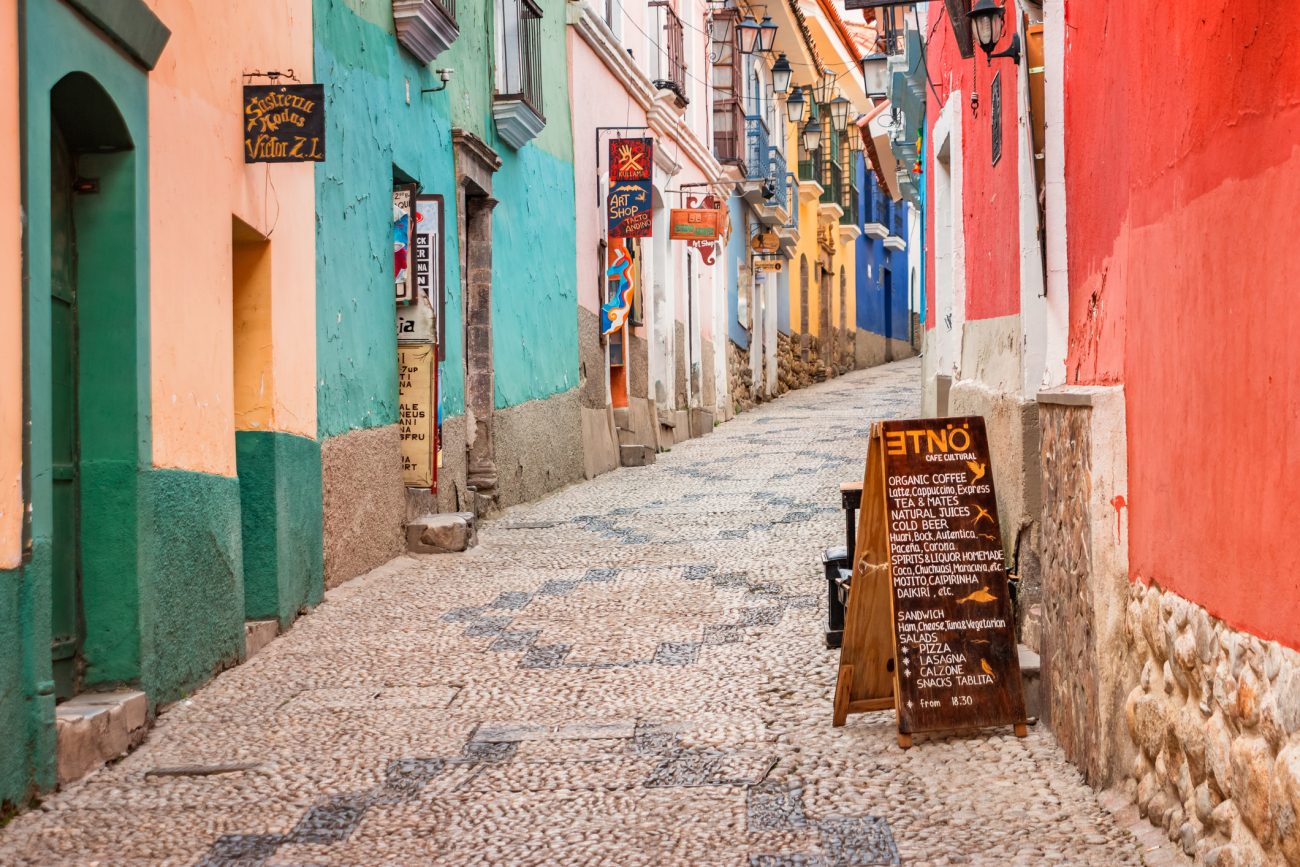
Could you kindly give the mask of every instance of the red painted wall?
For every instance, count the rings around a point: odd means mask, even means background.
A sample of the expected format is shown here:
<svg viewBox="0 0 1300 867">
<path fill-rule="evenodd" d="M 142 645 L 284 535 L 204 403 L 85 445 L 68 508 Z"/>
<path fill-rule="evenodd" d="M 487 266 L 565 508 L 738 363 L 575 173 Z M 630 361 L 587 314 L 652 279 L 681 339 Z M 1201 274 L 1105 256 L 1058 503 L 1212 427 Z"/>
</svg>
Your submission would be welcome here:
<svg viewBox="0 0 1300 867">
<path fill-rule="evenodd" d="M 1019 68 L 1007 59 L 993 60 L 991 67 L 977 46 L 975 59 L 961 59 L 950 23 L 941 6 L 935 5 L 931 11 L 933 31 L 925 60 L 942 102 L 927 90 L 927 136 L 932 136 L 934 122 L 952 90 L 961 91 L 962 192 L 966 266 L 966 319 L 983 319 L 1016 314 L 1020 311 L 1017 105 Z M 992 161 L 992 110 L 991 83 L 995 74 L 1000 74 L 1002 98 L 1001 156 L 996 166 Z M 933 310 L 933 246 L 927 243 L 927 309 Z M 973 116 L 969 103 L 971 92 L 979 92 L 979 111 Z M 927 238 L 933 238 L 933 209 L 927 211 Z M 1012 28 L 1009 17 L 1006 35 L 997 50 L 1006 49 Z M 933 178 L 926 177 L 928 201 L 933 202 Z M 936 316 L 929 316 L 926 327 L 933 327 Z"/>
<path fill-rule="evenodd" d="M 1127 403 L 1131 569 L 1134 579 L 1157 582 L 1203 605 L 1235 627 L 1300 648 L 1300 544 L 1294 527 L 1300 514 L 1300 182 L 1300 18 L 1293 3 L 1276 0 L 1181 0 L 1178 4 L 1069 0 L 1066 9 L 1066 167 L 1070 306 L 1069 379 L 1078 383 L 1124 383 Z"/>
</svg>

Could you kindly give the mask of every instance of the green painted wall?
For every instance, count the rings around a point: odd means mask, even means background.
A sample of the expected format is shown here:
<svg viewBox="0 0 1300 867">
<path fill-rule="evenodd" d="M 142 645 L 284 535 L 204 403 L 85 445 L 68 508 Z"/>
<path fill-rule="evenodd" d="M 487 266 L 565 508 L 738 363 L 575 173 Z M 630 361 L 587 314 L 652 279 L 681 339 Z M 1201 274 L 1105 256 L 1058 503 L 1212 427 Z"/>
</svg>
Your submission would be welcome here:
<svg viewBox="0 0 1300 867">
<path fill-rule="evenodd" d="M 156 469 L 140 475 L 140 538 L 141 682 L 152 703 L 173 702 L 209 678 L 216 670 L 238 661 L 244 649 L 244 611 L 240 495 L 238 478 L 174 470 Z"/>
<path fill-rule="evenodd" d="M 421 183 L 426 192 L 443 194 L 447 202 L 446 337 L 442 406 L 446 417 L 464 413 L 461 291 L 451 131 L 454 126 L 475 133 L 501 156 L 502 166 L 495 177 L 493 325 L 497 407 L 505 407 L 575 388 L 577 380 L 575 225 L 567 216 L 574 208 L 572 139 L 567 88 L 567 53 L 564 0 L 543 0 L 543 58 L 545 130 L 519 152 L 497 138 L 492 117 L 493 70 L 492 3 L 458 2 L 459 39 L 426 68 L 396 43 L 389 0 L 314 0 L 316 78 L 326 86 L 330 158 L 316 169 L 318 217 L 318 404 L 321 438 L 396 421 L 395 318 L 391 280 L 390 194 L 394 166 Z M 456 71 L 446 92 L 421 95 L 419 90 L 439 84 L 431 69 L 449 66 Z M 406 100 L 406 80 L 410 80 L 410 106 Z"/>
<path fill-rule="evenodd" d="M 277 619 L 287 627 L 302 608 L 317 604 L 323 596 L 322 483 L 320 444 L 314 440 L 284 433 L 261 431 L 239 431 L 236 435 L 237 462 L 240 486 L 245 619 Z"/>
</svg>

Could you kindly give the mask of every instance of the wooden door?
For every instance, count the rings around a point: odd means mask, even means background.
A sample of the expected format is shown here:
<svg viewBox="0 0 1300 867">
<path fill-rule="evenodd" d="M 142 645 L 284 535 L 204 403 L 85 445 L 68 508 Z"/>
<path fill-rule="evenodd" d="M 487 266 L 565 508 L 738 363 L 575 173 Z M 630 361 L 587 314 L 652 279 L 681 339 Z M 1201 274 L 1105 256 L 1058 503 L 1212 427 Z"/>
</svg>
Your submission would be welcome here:
<svg viewBox="0 0 1300 867">
<path fill-rule="evenodd" d="M 73 204 L 74 160 L 57 128 L 52 137 L 51 156 L 51 432 L 53 489 L 51 602 L 52 606 L 52 656 L 57 700 L 67 699 L 77 692 L 79 684 L 78 656 L 84 632 L 81 604 L 79 532 L 79 447 L 77 401 L 78 386 L 76 276 L 76 245 Z"/>
</svg>

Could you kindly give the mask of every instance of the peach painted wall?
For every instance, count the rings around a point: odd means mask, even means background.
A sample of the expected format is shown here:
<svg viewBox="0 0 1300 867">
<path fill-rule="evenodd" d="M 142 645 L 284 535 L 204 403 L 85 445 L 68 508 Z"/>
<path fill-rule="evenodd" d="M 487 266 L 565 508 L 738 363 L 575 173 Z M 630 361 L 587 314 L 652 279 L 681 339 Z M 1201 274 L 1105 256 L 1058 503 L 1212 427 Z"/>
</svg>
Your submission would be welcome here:
<svg viewBox="0 0 1300 867">
<path fill-rule="evenodd" d="M 173 34 L 150 83 L 151 328 L 152 355 L 153 458 L 155 465 L 228 475 L 235 473 L 232 277 L 232 216 L 271 239 L 271 352 L 274 387 L 267 412 L 256 414 L 270 429 L 312 437 L 316 436 L 314 168 L 311 164 L 244 165 L 242 145 L 242 72 L 293 69 L 301 80 L 310 82 L 313 65 L 311 0 L 147 0 Z"/>
<path fill-rule="evenodd" d="M 0 1 L 0 569 L 16 568 L 21 562 L 21 548 L 23 503 L 21 482 L 23 425 L 22 420 L 22 290 L 18 44 L 17 35 L 17 17 L 14 0 Z"/>
</svg>

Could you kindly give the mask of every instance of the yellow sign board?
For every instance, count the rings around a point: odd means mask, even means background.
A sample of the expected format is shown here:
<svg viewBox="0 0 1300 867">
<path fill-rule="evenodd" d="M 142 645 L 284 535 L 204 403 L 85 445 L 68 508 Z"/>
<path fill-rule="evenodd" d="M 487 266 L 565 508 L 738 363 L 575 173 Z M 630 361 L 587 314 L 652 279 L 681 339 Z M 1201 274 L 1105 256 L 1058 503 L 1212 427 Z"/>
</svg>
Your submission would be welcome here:
<svg viewBox="0 0 1300 867">
<path fill-rule="evenodd" d="M 435 426 L 436 414 L 434 387 L 436 360 L 436 347 L 432 344 L 411 344 L 398 346 L 399 372 L 399 424 L 404 484 L 409 487 L 433 488 L 435 480 L 436 430 Z"/>
</svg>

